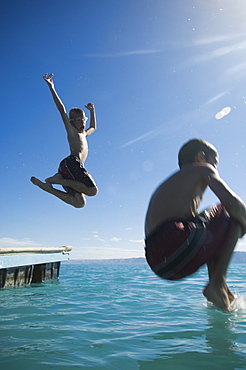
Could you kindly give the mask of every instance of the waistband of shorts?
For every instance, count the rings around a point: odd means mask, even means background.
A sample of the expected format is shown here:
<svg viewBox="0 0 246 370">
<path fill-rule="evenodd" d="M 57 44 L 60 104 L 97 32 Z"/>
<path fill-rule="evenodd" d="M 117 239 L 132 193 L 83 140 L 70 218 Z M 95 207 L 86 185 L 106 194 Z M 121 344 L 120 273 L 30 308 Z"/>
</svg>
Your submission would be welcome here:
<svg viewBox="0 0 246 370">
<path fill-rule="evenodd" d="M 79 157 L 76 156 L 71 154 L 72 155 L 67 156 L 65 159 L 73 158 L 75 160 L 84 166 L 83 162 L 81 161 Z"/>
<path fill-rule="evenodd" d="M 193 224 L 193 227 L 197 229 L 202 229 L 206 228 L 206 225 L 208 221 L 207 217 L 206 212 L 204 212 L 200 214 L 189 220 L 184 219 L 180 219 L 174 218 L 168 219 L 158 226 L 157 227 L 152 233 L 145 238 L 145 243 L 148 242 L 153 242 L 156 238 L 161 233 L 163 229 L 175 223 L 183 223 L 185 227 L 186 227 Z"/>
</svg>

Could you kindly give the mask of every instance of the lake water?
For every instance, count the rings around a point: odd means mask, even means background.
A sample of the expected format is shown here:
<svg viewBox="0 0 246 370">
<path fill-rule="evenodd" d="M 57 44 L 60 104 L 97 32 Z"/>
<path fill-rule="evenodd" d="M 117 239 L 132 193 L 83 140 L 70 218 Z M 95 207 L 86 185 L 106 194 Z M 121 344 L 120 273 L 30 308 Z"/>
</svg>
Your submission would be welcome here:
<svg viewBox="0 0 246 370">
<path fill-rule="evenodd" d="M 140 370 L 219 369 L 246 369 L 246 265 L 231 265 L 228 275 L 228 284 L 233 292 L 239 295 L 238 308 L 234 313 L 226 314 L 207 306 L 202 291 L 207 279 L 206 269 L 202 269 L 198 273 L 187 279 L 179 282 L 167 282 L 154 275 L 147 265 L 76 265 L 62 264 L 59 282 L 42 284 L 26 287 L 0 290 L 0 358 L 1 370 L 31 370 L 109 369 Z"/>
</svg>

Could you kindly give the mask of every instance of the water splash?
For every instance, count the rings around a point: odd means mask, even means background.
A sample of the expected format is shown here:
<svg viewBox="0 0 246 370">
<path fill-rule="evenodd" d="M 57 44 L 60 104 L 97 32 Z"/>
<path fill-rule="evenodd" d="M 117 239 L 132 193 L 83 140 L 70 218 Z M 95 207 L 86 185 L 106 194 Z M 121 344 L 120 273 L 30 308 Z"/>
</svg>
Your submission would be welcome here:
<svg viewBox="0 0 246 370">
<path fill-rule="evenodd" d="M 239 296 L 235 296 L 235 298 L 231 305 L 232 311 L 233 312 L 241 311 L 245 311 L 246 309 L 246 297 Z"/>
</svg>

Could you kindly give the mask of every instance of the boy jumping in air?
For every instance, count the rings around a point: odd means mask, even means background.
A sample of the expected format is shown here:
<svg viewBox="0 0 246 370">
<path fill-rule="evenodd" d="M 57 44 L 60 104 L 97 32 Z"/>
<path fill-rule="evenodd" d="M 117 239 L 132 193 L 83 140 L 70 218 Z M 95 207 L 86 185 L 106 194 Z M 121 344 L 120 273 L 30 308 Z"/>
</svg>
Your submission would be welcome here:
<svg viewBox="0 0 246 370">
<path fill-rule="evenodd" d="M 218 153 L 214 146 L 205 141 L 194 139 L 185 144 L 180 150 L 178 158 L 180 170 L 163 182 L 154 193 L 150 201 L 145 222 L 145 249 L 147 262 L 155 273 L 162 278 L 170 280 L 178 280 L 190 275 L 197 271 L 202 265 L 207 264 L 209 277 L 209 282 L 203 292 L 205 297 L 220 309 L 226 312 L 230 311 L 234 296 L 227 286 L 226 275 L 230 260 L 238 239 L 246 233 L 246 207 L 242 200 L 236 195 L 220 177 L 217 170 L 218 160 Z M 220 200 L 221 204 L 199 214 L 198 209 L 207 185 Z"/>
<path fill-rule="evenodd" d="M 84 169 L 84 163 L 88 154 L 88 146 L 86 138 L 96 130 L 96 124 L 95 109 L 93 104 L 89 103 L 85 106 L 90 112 L 90 125 L 88 129 L 85 129 L 85 124 L 87 119 L 83 110 L 79 108 L 72 108 L 69 113 L 69 118 L 67 115 L 66 110 L 55 89 L 53 79 L 52 81 L 53 74 L 45 74 L 43 77 L 48 85 L 57 108 L 61 115 L 67 134 L 71 154 L 61 162 L 57 173 L 43 182 L 34 177 L 31 177 L 31 182 L 39 187 L 43 190 L 57 197 L 63 201 L 77 208 L 81 208 L 85 206 L 86 202 L 85 195 L 90 196 L 96 195 L 98 191 L 96 184 L 88 172 Z M 58 190 L 52 186 L 54 184 L 62 185 L 66 192 Z"/>
</svg>

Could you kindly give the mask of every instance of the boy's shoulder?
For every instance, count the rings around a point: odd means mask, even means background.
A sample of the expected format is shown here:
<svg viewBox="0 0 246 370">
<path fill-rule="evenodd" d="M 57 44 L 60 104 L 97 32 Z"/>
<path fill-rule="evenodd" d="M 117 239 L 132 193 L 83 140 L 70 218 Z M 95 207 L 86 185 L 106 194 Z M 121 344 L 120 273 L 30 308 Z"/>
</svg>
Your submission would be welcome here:
<svg viewBox="0 0 246 370">
<path fill-rule="evenodd" d="M 191 187 L 196 186 L 200 183 L 204 184 L 204 183 L 208 184 L 212 178 L 218 180 L 220 177 L 216 169 L 210 164 L 206 163 L 202 164 L 189 164 L 183 165 L 181 169 L 174 173 L 165 180 L 159 187 L 161 191 L 169 189 L 181 189 L 187 187 Z"/>
<path fill-rule="evenodd" d="M 218 172 L 215 167 L 208 163 L 196 164 L 198 163 L 194 163 L 192 164 L 188 164 L 184 165 L 181 169 L 169 177 L 169 180 L 174 181 L 180 182 L 187 181 L 187 182 L 194 181 L 199 181 L 199 179 L 202 179 L 206 181 L 210 178 L 214 177 L 218 178 L 219 176 Z"/>
<path fill-rule="evenodd" d="M 209 163 L 194 163 L 190 164 L 187 164 L 181 167 L 180 172 L 184 172 L 201 173 L 217 173 L 217 169 L 212 165 Z"/>
</svg>

